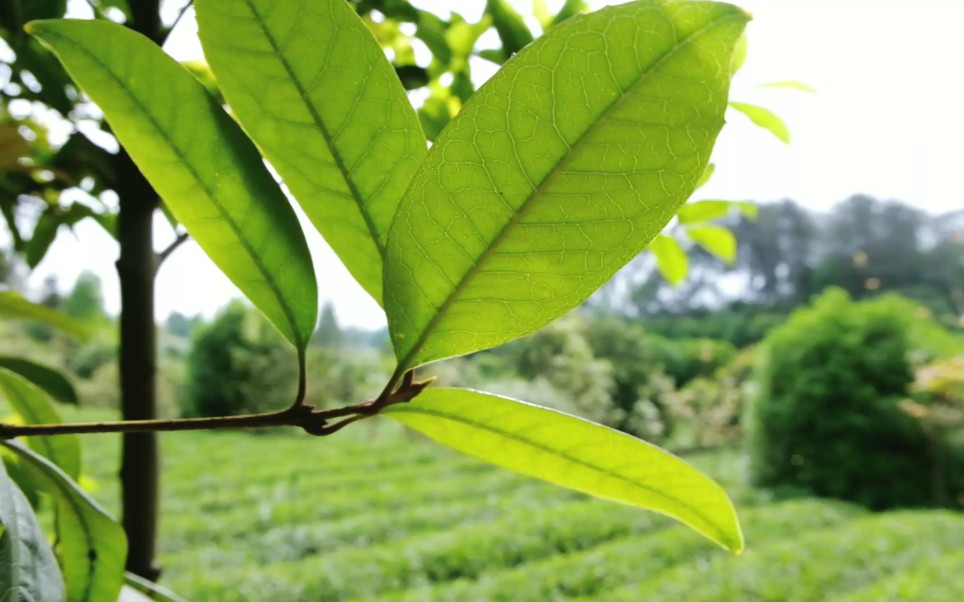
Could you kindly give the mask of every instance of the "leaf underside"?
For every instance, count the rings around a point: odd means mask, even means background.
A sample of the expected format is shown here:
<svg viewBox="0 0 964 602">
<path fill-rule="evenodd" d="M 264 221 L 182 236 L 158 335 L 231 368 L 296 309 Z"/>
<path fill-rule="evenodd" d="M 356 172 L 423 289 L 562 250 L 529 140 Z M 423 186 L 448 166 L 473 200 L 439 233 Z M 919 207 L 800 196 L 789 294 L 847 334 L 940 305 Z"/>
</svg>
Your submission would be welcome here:
<svg viewBox="0 0 964 602">
<path fill-rule="evenodd" d="M 643 1 L 626 4 L 569 19 L 519 53 L 475 94 L 436 141 L 402 202 L 389 235 L 385 279 L 385 305 L 395 352 L 403 368 L 495 346 L 533 331 L 581 303 L 656 236 L 692 192 L 705 169 L 726 108 L 731 52 L 748 18 L 739 8 L 716 3 Z"/>
<path fill-rule="evenodd" d="M 147 38 L 126 28 L 106 21 L 54 20 L 33 22 L 27 29 L 51 48 L 73 78 L 102 110 L 119 140 L 175 216 L 220 269 L 255 304 L 296 347 L 303 348 L 316 323 L 317 289 L 308 247 L 294 211 L 264 165 L 258 151 L 233 120 L 194 76 Z"/>
<path fill-rule="evenodd" d="M 382 254 L 389 227 L 399 202 L 426 152 L 426 142 L 418 119 L 395 72 L 367 27 L 345 0 L 195 0 L 200 36 L 206 57 L 228 102 L 241 124 L 271 162 L 315 226 L 363 288 L 382 303 Z"/>
<path fill-rule="evenodd" d="M 382 413 L 444 445 L 504 468 L 595 496 L 660 512 L 683 522 L 723 547 L 739 553 L 743 547 L 743 539 L 734 508 L 723 488 L 676 456 L 628 435 L 567 414 L 499 396 L 462 389 L 429 388 L 409 403 L 390 406 Z"/>
</svg>

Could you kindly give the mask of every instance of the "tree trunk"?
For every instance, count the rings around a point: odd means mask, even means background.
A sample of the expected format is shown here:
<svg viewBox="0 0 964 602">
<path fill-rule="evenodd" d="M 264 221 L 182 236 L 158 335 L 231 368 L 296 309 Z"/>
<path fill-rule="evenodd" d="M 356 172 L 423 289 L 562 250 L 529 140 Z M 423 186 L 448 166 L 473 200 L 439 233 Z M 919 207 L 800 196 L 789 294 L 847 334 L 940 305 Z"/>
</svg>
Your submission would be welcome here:
<svg viewBox="0 0 964 602">
<path fill-rule="evenodd" d="M 117 227 L 120 254 L 117 264 L 121 296 L 119 369 L 122 417 L 126 420 L 151 419 L 156 417 L 156 331 L 154 311 L 155 254 L 153 246 L 153 217 L 157 202 L 156 194 L 125 152 L 121 150 L 114 162 L 120 206 Z M 157 530 L 159 483 L 159 461 L 157 435 L 153 433 L 123 435 L 121 481 L 123 523 L 128 540 L 127 570 L 155 582 L 160 572 L 154 561 Z M 160 43 L 164 34 L 159 15 L 159 0 L 139 0 L 131 3 L 132 17 L 131 28 Z"/>
</svg>

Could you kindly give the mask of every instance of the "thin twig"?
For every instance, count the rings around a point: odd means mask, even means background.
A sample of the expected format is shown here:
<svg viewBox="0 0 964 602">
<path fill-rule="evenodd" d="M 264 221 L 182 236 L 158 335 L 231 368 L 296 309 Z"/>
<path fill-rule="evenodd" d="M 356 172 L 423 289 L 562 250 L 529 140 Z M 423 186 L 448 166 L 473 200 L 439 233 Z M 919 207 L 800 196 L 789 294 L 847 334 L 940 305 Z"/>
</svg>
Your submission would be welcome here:
<svg viewBox="0 0 964 602">
<path fill-rule="evenodd" d="M 167 39 L 179 23 L 187 11 L 193 4 L 193 0 L 189 0 L 180 10 L 175 19 L 164 35 L 162 44 L 167 41 Z"/>
<path fill-rule="evenodd" d="M 156 269 L 160 268 L 161 264 L 180 246 L 190 238 L 190 236 L 186 231 L 177 236 L 173 242 L 160 252 L 157 254 Z"/>
<path fill-rule="evenodd" d="M 299 387 L 300 403 L 278 412 L 203 418 L 142 420 L 28 425 L 0 423 L 0 439 L 10 439 L 23 436 L 49 436 L 67 434 L 163 432 L 198 430 L 240 429 L 289 426 L 298 427 L 310 434 L 321 436 L 332 434 L 352 422 L 375 415 L 387 406 L 407 402 L 417 396 L 431 381 L 416 382 L 407 380 L 390 395 L 352 405 L 320 411 L 310 404 L 304 404 L 303 391 Z M 337 422 L 329 423 L 334 418 L 345 418 Z"/>
</svg>

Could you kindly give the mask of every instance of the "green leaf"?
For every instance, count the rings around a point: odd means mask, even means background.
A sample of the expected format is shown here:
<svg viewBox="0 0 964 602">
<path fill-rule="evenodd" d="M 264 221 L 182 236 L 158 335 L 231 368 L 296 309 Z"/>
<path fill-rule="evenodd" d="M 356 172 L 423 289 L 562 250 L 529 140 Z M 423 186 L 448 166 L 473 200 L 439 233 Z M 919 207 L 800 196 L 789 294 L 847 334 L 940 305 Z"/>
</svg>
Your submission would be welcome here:
<svg viewBox="0 0 964 602">
<path fill-rule="evenodd" d="M 769 88 L 783 88 L 792 89 L 808 93 L 816 93 L 815 89 L 804 82 L 793 80 L 785 80 L 781 81 L 778 81 L 761 84 L 760 87 Z"/>
<path fill-rule="evenodd" d="M 125 576 L 126 589 L 134 590 L 144 597 L 145 600 L 149 600 L 164 602 L 188 602 L 170 590 L 143 578 L 133 573 L 127 572 Z"/>
<path fill-rule="evenodd" d="M 70 74 L 102 109 L 116 136 L 174 214 L 215 263 L 297 348 L 303 349 L 316 323 L 317 291 L 310 255 L 295 213 L 265 167 L 257 151 L 238 126 L 187 70 L 145 37 L 119 25 L 104 21 L 60 20 L 29 23 L 28 30 L 54 50 Z"/>
<path fill-rule="evenodd" d="M 498 345 L 533 331 L 581 303 L 656 236 L 692 192 L 705 169 L 725 112 L 731 49 L 748 17 L 734 6 L 703 2 L 645 2 L 608 7 L 592 14 L 573 17 L 517 54 L 471 98 L 434 144 L 402 202 L 390 232 L 386 261 L 385 299 L 392 339 L 401 369 Z"/>
<path fill-rule="evenodd" d="M 54 424 L 63 422 L 60 415 L 53 407 L 43 390 L 36 387 L 19 375 L 0 368 L 0 390 L 8 403 L 26 424 Z M 81 458 L 80 443 L 76 435 L 58 435 L 56 436 L 39 436 L 26 438 L 30 447 L 60 467 L 72 478 L 77 478 L 80 472 Z"/>
<path fill-rule="evenodd" d="M 59 402 L 77 405 L 79 400 L 72 384 L 61 372 L 51 368 L 22 358 L 9 356 L 0 356 L 0 367 L 17 374 L 44 390 L 48 394 Z"/>
<path fill-rule="evenodd" d="M 57 511 L 57 529 L 58 551 L 67 588 L 66 602 L 97 602 L 117 600 L 124 581 L 124 567 L 127 551 L 127 543 L 123 528 L 108 515 L 97 503 L 60 469 L 45 458 L 34 453 L 17 441 L 0 440 L 0 444 L 13 451 L 43 485 L 46 492 L 55 500 Z"/>
<path fill-rule="evenodd" d="M 672 285 L 677 285 L 684 279 L 688 271 L 688 259 L 686 254 L 674 238 L 664 235 L 659 235 L 650 244 L 649 249 L 655 256 L 657 260 L 657 268 L 666 280 Z"/>
<path fill-rule="evenodd" d="M 492 17 L 492 21 L 501 42 L 503 57 L 508 58 L 533 41 L 533 37 L 520 14 L 509 4 L 504 0 L 487 0 L 486 11 Z"/>
<path fill-rule="evenodd" d="M 467 390 L 432 388 L 426 390 L 411 402 L 389 406 L 382 413 L 444 445 L 504 468 L 581 492 L 663 513 L 688 525 L 725 548 L 738 553 L 743 547 L 743 539 L 734 507 L 720 486 L 679 458 L 657 447 L 620 432 L 561 412 L 490 394 Z"/>
<path fill-rule="evenodd" d="M 0 598 L 5 602 L 36 602 L 59 601 L 64 599 L 63 580 L 52 550 L 40 528 L 30 503 L 8 476 L 3 462 L 0 462 Z"/>
<path fill-rule="evenodd" d="M 24 253 L 27 264 L 30 269 L 36 268 L 45 256 L 51 245 L 55 239 L 61 222 L 52 212 L 46 211 L 39 217 L 35 226 L 30 240 L 26 242 L 25 251 Z"/>
<path fill-rule="evenodd" d="M 585 11 L 587 7 L 585 0 L 565 0 L 563 5 L 552 21 L 552 26 L 558 25 L 563 22 Z"/>
<path fill-rule="evenodd" d="M 715 163 L 708 163 L 703 173 L 700 177 L 696 185 L 695 189 L 699 189 L 707 183 L 715 172 Z"/>
<path fill-rule="evenodd" d="M 88 338 L 88 331 L 84 326 L 65 315 L 42 305 L 31 302 L 25 299 L 18 293 L 14 291 L 0 291 L 0 316 L 15 319 L 40 321 L 58 329 L 65 333 L 82 340 Z"/>
<path fill-rule="evenodd" d="M 225 96 L 244 128 L 277 170 L 310 219 L 362 287 L 381 303 L 383 250 L 392 217 L 427 149 L 419 121 L 394 70 L 368 28 L 345 0 L 316 0 L 312 2 L 278 2 L 274 0 L 196 0 L 199 33 L 206 57 Z"/>
<path fill-rule="evenodd" d="M 736 74 L 742 67 L 746 59 L 748 47 L 748 41 L 745 32 L 739 39 L 735 47 L 731 63 L 731 73 Z"/>
<path fill-rule="evenodd" d="M 688 236 L 707 251 L 729 264 L 735 261 L 737 249 L 737 242 L 735 236 L 725 227 L 713 225 L 704 225 L 700 226 L 690 227 L 686 230 Z"/>
<path fill-rule="evenodd" d="M 730 106 L 734 109 L 744 114 L 757 126 L 767 130 L 779 139 L 785 143 L 790 143 L 790 137 L 789 131 L 782 119 L 771 111 L 760 106 L 738 102 L 731 102 Z"/>
<path fill-rule="evenodd" d="M 688 203 L 681 208 L 677 215 L 678 220 L 682 224 L 696 223 L 708 221 L 726 216 L 729 212 L 734 203 L 723 200 L 704 200 L 695 202 Z"/>
</svg>

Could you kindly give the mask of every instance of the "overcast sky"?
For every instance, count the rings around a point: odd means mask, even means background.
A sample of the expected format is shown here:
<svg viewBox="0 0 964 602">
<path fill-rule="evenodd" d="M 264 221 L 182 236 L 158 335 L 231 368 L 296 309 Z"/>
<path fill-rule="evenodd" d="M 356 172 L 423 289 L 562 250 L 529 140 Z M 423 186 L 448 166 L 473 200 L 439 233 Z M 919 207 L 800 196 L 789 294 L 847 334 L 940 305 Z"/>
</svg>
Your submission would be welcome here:
<svg viewBox="0 0 964 602">
<path fill-rule="evenodd" d="M 964 37 L 959 34 L 964 18 L 964 0 L 748 0 L 739 3 L 755 15 L 749 27 L 749 55 L 733 86 L 731 99 L 765 105 L 784 117 L 792 133 L 789 147 L 752 125 L 741 114 L 731 114 L 715 149 L 716 175 L 700 196 L 765 201 L 791 198 L 813 209 L 825 209 L 855 193 L 902 200 L 934 213 L 964 208 L 960 171 L 964 162 L 964 135 L 964 72 L 959 63 L 964 54 Z M 160 321 L 173 311 L 211 316 L 237 291 L 192 242 L 172 254 L 158 276 L 157 310 Z M 29 282 L 37 286 L 47 274 L 55 273 L 66 288 L 83 269 L 91 269 L 102 278 L 109 311 L 118 311 L 118 288 L 113 266 L 117 253 L 116 244 L 93 223 L 78 224 L 75 236 L 63 233 Z M 322 297 L 334 301 L 341 324 L 375 327 L 385 324 L 379 307 L 358 287 L 312 228 L 307 226 Z M 166 49 L 180 60 L 200 57 L 192 11 L 188 11 Z M 817 94 L 758 87 L 762 83 L 789 79 L 807 82 Z M 477 19 L 485 0 L 464 0 L 456 4 L 469 20 Z M 419 0 L 416 5 L 445 13 L 455 3 L 433 0 Z M 171 239 L 171 230 L 159 219 L 156 229 L 159 247 Z M 484 62 L 476 71 L 480 77 L 492 73 Z M 528 0 L 513 2 L 523 11 L 529 6 Z"/>
</svg>

